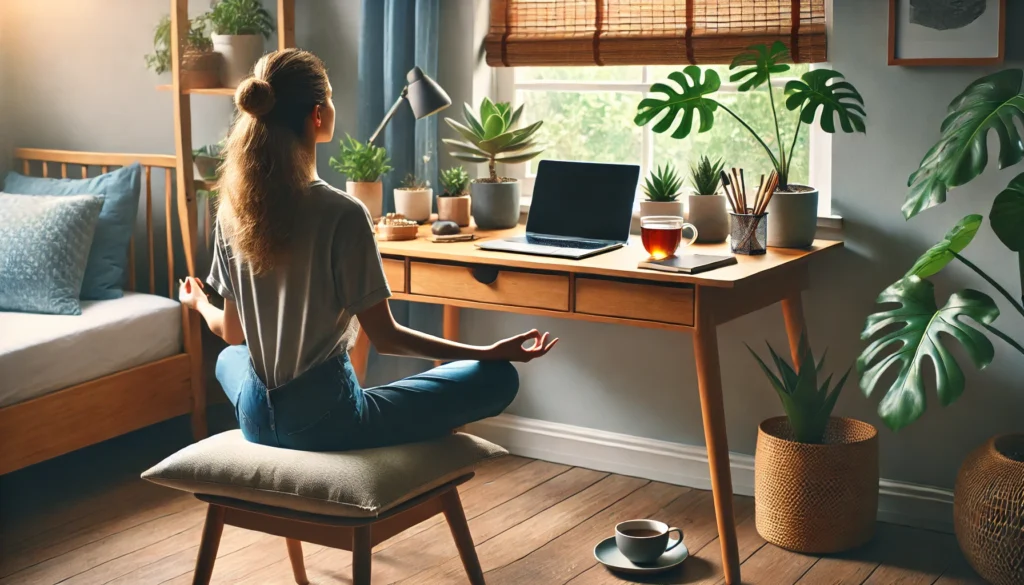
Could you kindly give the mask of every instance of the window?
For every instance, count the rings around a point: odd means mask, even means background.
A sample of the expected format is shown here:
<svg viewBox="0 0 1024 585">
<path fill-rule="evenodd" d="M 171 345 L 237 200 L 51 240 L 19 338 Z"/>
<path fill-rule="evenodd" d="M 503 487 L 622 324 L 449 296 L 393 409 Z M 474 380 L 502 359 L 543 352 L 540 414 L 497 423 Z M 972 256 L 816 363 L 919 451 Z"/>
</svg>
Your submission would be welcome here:
<svg viewBox="0 0 1024 585">
<path fill-rule="evenodd" d="M 716 112 L 715 125 L 711 131 L 676 141 L 667 134 L 654 134 L 650 125 L 640 128 L 633 123 L 636 107 L 652 83 L 666 80 L 669 73 L 684 66 L 613 66 L 609 67 L 522 67 L 497 70 L 499 99 L 525 105 L 521 125 L 544 119 L 541 140 L 548 146 L 541 158 L 640 164 L 644 177 L 654 167 L 670 162 L 675 165 L 688 184 L 689 166 L 702 154 L 725 161 L 727 167 L 743 167 L 748 178 L 768 174 L 772 167 L 763 149 L 744 127 L 725 112 Z M 830 137 L 819 129 L 803 125 L 797 143 L 790 180 L 795 183 L 813 185 L 819 189 L 819 216 L 830 215 Z M 763 87 L 741 96 L 729 82 L 727 66 L 715 66 L 724 82 L 717 98 L 746 120 L 773 150 L 777 144 L 768 94 Z M 783 106 L 782 89 L 788 79 L 773 79 L 783 140 L 788 150 L 796 117 Z M 524 181 L 524 194 L 531 193 L 538 159 L 525 164 L 510 165 L 506 173 Z M 809 68 L 807 64 L 791 65 L 790 76 L 797 77 Z"/>
</svg>

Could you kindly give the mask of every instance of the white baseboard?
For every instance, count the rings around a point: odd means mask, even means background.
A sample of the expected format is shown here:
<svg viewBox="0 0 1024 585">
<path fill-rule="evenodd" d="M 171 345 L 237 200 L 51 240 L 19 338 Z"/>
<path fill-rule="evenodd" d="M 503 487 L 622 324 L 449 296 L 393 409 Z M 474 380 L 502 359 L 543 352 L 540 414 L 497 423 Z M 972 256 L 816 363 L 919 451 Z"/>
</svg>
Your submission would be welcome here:
<svg viewBox="0 0 1024 585">
<path fill-rule="evenodd" d="M 497 417 L 470 424 L 468 430 L 472 433 L 503 446 L 516 455 L 702 489 L 711 489 L 706 448 L 503 414 Z M 952 533 L 952 510 L 953 494 L 950 490 L 891 480 L 881 479 L 880 485 L 878 520 Z M 730 453 L 733 489 L 736 494 L 752 496 L 754 488 L 754 458 L 749 455 Z"/>
</svg>

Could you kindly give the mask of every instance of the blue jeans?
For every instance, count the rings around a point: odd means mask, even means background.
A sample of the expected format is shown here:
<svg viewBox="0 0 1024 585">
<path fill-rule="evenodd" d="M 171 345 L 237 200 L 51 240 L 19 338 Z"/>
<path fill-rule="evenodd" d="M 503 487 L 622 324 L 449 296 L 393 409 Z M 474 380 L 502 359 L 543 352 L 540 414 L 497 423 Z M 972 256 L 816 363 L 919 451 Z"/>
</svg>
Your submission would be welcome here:
<svg viewBox="0 0 1024 585">
<path fill-rule="evenodd" d="M 462 425 L 501 413 L 516 396 L 519 384 L 518 373 L 513 365 L 504 361 L 486 362 L 464 361 L 450 363 L 391 384 L 367 389 L 361 389 L 347 354 L 343 353 L 315 367 L 277 388 L 269 390 L 254 370 L 246 346 L 230 346 L 220 354 L 216 367 L 216 376 L 232 404 L 243 434 L 247 440 L 264 445 L 311 451 L 337 451 L 384 446 L 439 437 Z"/>
</svg>

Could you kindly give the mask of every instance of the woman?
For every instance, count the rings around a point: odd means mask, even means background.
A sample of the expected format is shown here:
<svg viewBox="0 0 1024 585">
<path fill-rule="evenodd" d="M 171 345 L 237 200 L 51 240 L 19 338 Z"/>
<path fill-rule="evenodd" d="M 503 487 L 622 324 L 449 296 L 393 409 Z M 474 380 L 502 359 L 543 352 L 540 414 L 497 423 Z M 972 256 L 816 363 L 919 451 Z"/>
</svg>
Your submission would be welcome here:
<svg viewBox="0 0 1024 585">
<path fill-rule="evenodd" d="M 319 58 L 300 49 L 270 53 L 257 63 L 253 76 L 240 85 L 234 97 L 240 112 L 228 137 L 226 157 L 221 174 L 214 257 L 207 283 L 225 298 L 223 311 L 210 304 L 200 281 L 191 277 L 180 286 L 181 302 L 201 313 L 212 331 L 232 345 L 220 354 L 215 373 L 234 407 L 245 439 L 266 445 L 305 450 L 342 450 L 372 447 L 436 437 L 466 423 L 501 413 L 518 391 L 518 374 L 510 362 L 524 362 L 545 355 L 558 341 L 534 330 L 484 347 L 461 344 L 414 331 L 395 323 L 388 302 L 389 292 L 366 207 L 318 178 L 315 165 L 315 145 L 332 141 L 335 113 L 326 72 Z M 383 387 L 361 390 L 347 353 L 358 331 L 356 319 L 380 353 L 457 361 Z"/>
</svg>

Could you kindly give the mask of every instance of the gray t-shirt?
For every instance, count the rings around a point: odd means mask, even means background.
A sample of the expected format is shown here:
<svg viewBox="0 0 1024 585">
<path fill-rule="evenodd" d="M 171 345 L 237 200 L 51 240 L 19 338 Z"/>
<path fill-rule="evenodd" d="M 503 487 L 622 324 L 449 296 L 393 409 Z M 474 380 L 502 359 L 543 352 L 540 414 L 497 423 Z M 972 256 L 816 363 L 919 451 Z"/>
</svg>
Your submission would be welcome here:
<svg viewBox="0 0 1024 585">
<path fill-rule="evenodd" d="M 219 228 L 215 227 L 215 249 L 210 273 L 206 281 L 221 295 L 235 301 L 254 368 L 269 388 L 278 387 L 313 367 L 350 348 L 358 332 L 357 314 L 391 296 L 374 236 L 372 222 L 366 209 L 359 201 L 319 179 L 310 186 L 308 196 L 297 202 L 295 223 L 286 260 L 263 274 L 254 277 L 245 262 L 235 257 Z"/>
</svg>

